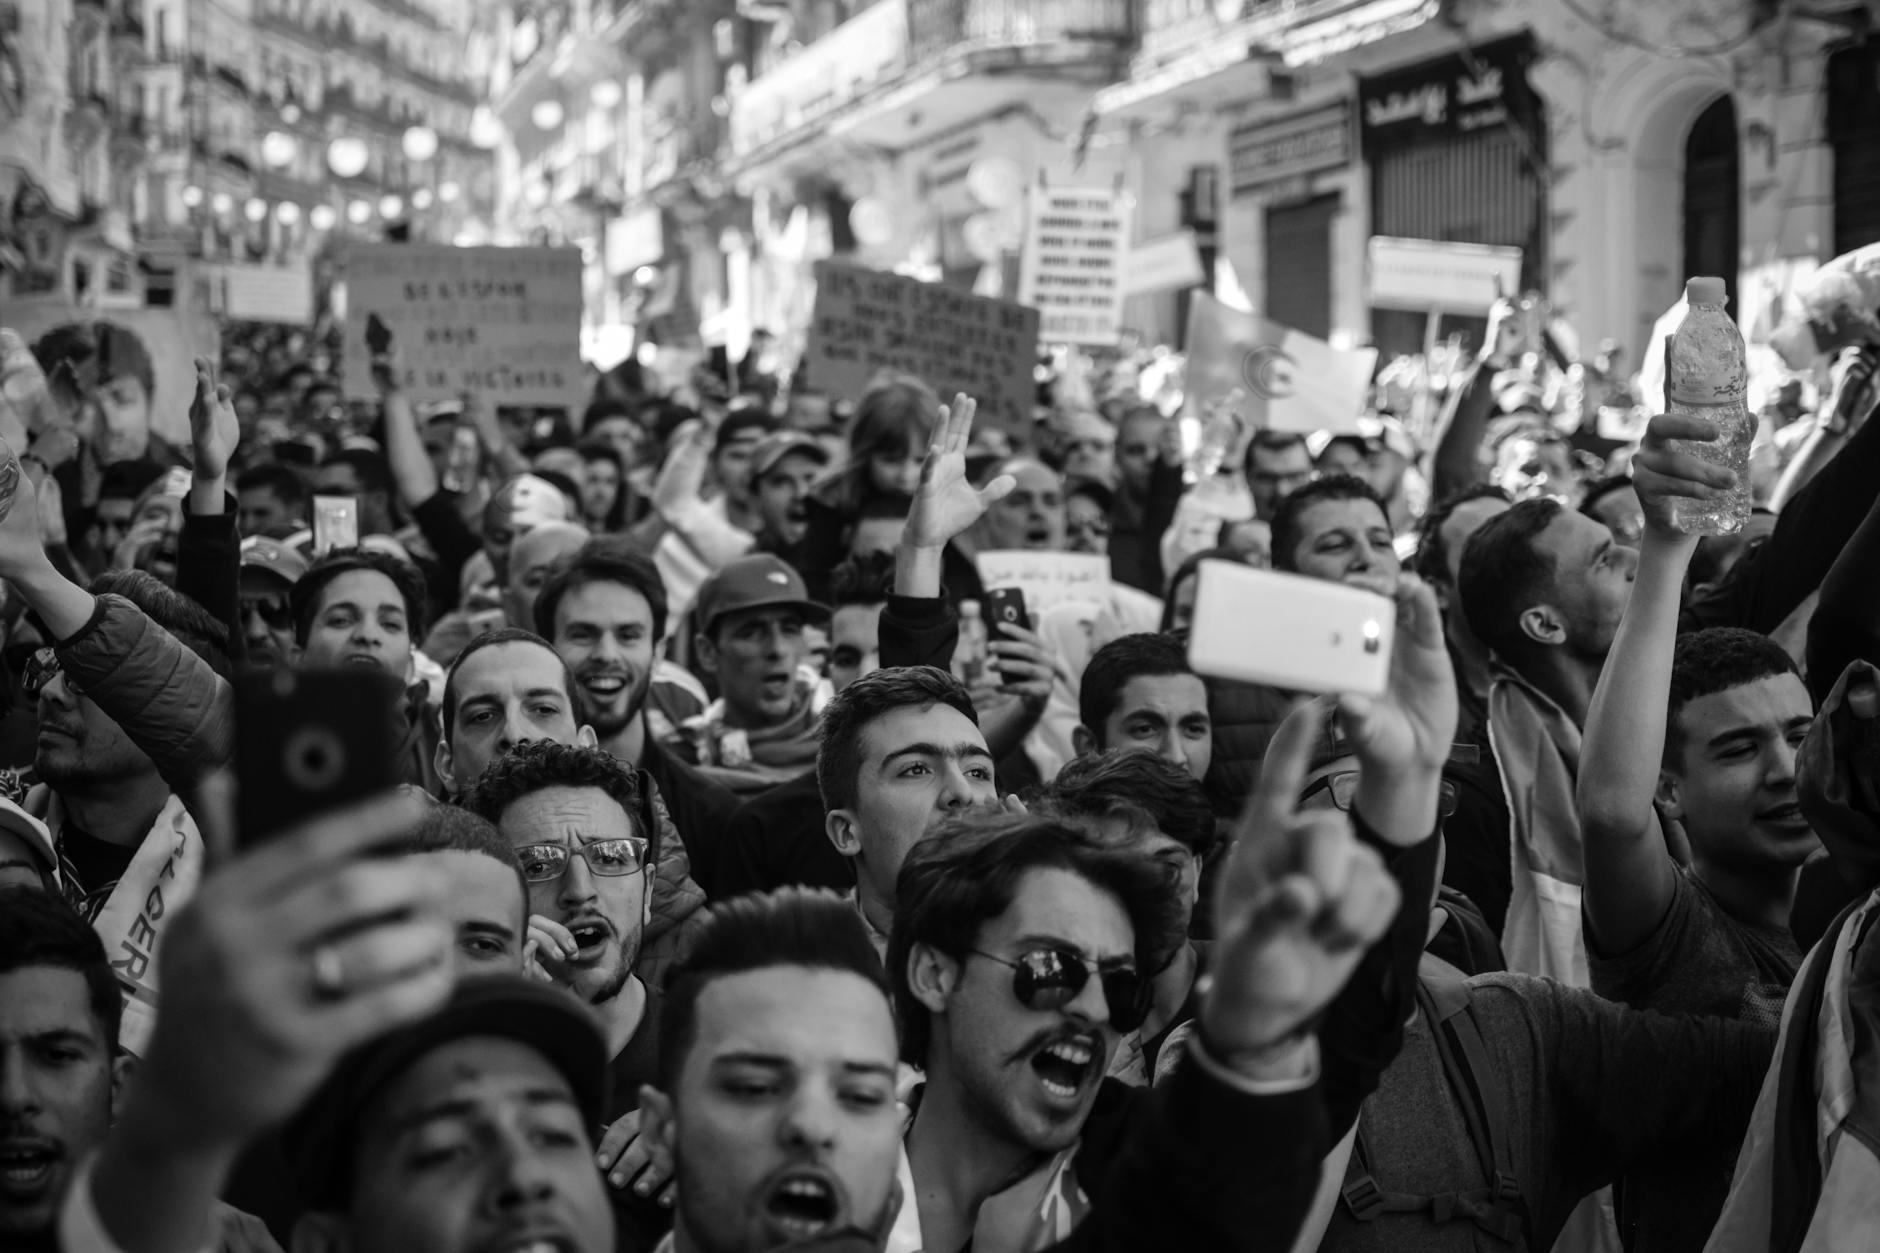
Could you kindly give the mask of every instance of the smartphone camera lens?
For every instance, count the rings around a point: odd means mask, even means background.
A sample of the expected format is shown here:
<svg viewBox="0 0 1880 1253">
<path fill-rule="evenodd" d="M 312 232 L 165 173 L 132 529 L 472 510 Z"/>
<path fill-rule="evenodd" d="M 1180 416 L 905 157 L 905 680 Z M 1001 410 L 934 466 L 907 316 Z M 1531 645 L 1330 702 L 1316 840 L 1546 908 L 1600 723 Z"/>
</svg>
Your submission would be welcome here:
<svg viewBox="0 0 1880 1253">
<path fill-rule="evenodd" d="M 346 751 L 342 739 L 331 728 L 323 726 L 308 726 L 299 729 L 289 737 L 283 748 L 283 769 L 288 782 L 296 788 L 309 793 L 321 793 L 333 787 L 345 773 Z"/>
</svg>

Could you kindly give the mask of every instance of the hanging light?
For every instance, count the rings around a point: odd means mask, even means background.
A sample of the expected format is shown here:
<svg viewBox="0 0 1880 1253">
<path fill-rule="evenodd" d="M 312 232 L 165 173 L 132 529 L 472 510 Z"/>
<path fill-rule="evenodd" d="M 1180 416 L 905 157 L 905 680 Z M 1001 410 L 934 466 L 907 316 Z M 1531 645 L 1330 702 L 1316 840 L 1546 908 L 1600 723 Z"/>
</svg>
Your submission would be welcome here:
<svg viewBox="0 0 1880 1253">
<path fill-rule="evenodd" d="M 291 100 L 281 106 L 280 113 L 282 120 L 290 125 L 297 123 L 302 116 L 302 111 L 299 105 Z"/>
<path fill-rule="evenodd" d="M 260 223 L 266 219 L 269 212 L 267 202 L 257 197 L 248 199 L 244 207 L 244 216 L 250 223 Z"/>
<path fill-rule="evenodd" d="M 473 110 L 469 132 L 471 141 L 475 146 L 486 149 L 497 147 L 503 142 L 504 128 L 488 105 L 479 105 Z"/>
<path fill-rule="evenodd" d="M 461 191 L 459 184 L 454 181 L 445 181 L 438 187 L 437 196 L 440 202 L 447 204 L 453 203 L 459 198 Z"/>
<path fill-rule="evenodd" d="M 433 202 L 433 192 L 428 188 L 419 188 L 412 193 L 411 204 L 414 210 L 422 211 L 428 209 Z"/>
<path fill-rule="evenodd" d="M 532 181 L 525 187 L 523 198 L 526 205 L 531 208 L 540 208 L 547 204 L 549 197 L 549 192 L 545 183 L 538 181 Z"/>
<path fill-rule="evenodd" d="M 228 192 L 218 192 L 212 197 L 211 204 L 213 212 L 218 215 L 226 215 L 232 211 L 234 203 L 233 198 Z"/>
<path fill-rule="evenodd" d="M 353 200 L 348 204 L 347 215 L 348 221 L 357 226 L 362 226 L 368 223 L 372 216 L 372 206 L 364 200 Z"/>
<path fill-rule="evenodd" d="M 545 131 L 554 130 L 562 124 L 565 114 L 564 109 L 560 101 L 553 99 L 546 99 L 537 103 L 531 110 L 531 121 L 539 129 Z"/>
<path fill-rule="evenodd" d="M 603 110 L 611 110 L 619 105 L 623 96 L 622 90 L 618 83 L 610 79 L 605 79 L 594 84 L 590 90 L 590 101 L 596 107 Z"/>
<path fill-rule="evenodd" d="M 275 207 L 275 218 L 283 226 L 292 226 L 299 222 L 302 214 L 299 205 L 291 201 L 283 201 Z"/>
<path fill-rule="evenodd" d="M 379 202 L 379 212 L 382 217 L 389 220 L 398 218 L 402 214 L 404 206 L 402 199 L 397 194 L 386 194 Z"/>
<path fill-rule="evenodd" d="M 414 125 L 405 131 L 402 138 L 402 149 L 405 156 L 413 162 L 426 162 L 436 155 L 439 147 L 439 137 L 435 130 L 425 125 Z"/>
<path fill-rule="evenodd" d="M 262 140 L 261 153 L 264 163 L 272 168 L 278 169 L 283 168 L 292 163 L 297 155 L 299 144 L 295 137 L 283 131 L 270 131 Z"/>
<path fill-rule="evenodd" d="M 200 187 L 193 185 L 186 185 L 181 192 L 181 201 L 185 207 L 193 209 L 198 207 L 204 202 L 204 193 Z"/>
<path fill-rule="evenodd" d="M 323 203 L 314 206 L 309 213 L 309 222 L 314 230 L 324 232 L 332 229 L 336 224 L 338 215 L 332 206 Z M 284 204 L 283 208 L 289 207 Z"/>
<path fill-rule="evenodd" d="M 342 136 L 334 139 L 327 147 L 327 165 L 334 175 L 341 178 L 354 178 L 362 174 L 370 160 L 370 152 L 364 140 L 351 136 Z"/>
</svg>

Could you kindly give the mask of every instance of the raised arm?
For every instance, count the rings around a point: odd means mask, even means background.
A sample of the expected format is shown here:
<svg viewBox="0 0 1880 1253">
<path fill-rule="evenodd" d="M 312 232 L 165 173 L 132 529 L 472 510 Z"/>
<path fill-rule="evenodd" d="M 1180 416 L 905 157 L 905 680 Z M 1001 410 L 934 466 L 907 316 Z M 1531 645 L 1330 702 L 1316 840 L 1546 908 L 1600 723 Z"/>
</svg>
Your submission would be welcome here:
<svg viewBox="0 0 1880 1253">
<path fill-rule="evenodd" d="M 1479 480 L 1481 446 L 1494 405 L 1492 382 L 1495 374 L 1513 364 L 1523 352 L 1521 323 L 1511 302 L 1501 300 L 1492 308 L 1482 353 L 1445 408 L 1432 443 L 1432 499 L 1438 500 Z"/>
<path fill-rule="evenodd" d="M 1611 647 L 1588 712 L 1575 791 L 1583 835 L 1585 923 L 1591 945 L 1608 957 L 1632 952 L 1657 929 L 1674 897 L 1676 869 L 1654 819 L 1653 807 L 1665 745 L 1671 672 L 1683 578 L 1698 539 L 1675 530 L 1671 520 L 1674 502 L 1715 499 L 1731 474 L 1727 469 L 1670 448 L 1669 439 L 1714 441 L 1714 429 L 1703 420 L 1663 414 L 1652 419 L 1634 463 L 1634 480 L 1645 514 L 1645 532 L 1630 602 Z"/>
<path fill-rule="evenodd" d="M 965 456 L 977 403 L 961 392 L 950 407 L 942 407 L 922 469 L 920 481 L 896 555 L 895 594 L 911 598 L 938 598 L 942 595 L 944 554 L 947 544 L 975 524 L 989 506 L 1007 495 L 1017 485 L 1010 475 L 1001 475 L 982 489 L 973 489 L 967 476 Z"/>
<path fill-rule="evenodd" d="M 385 432 L 385 452 L 400 493 L 407 505 L 414 508 L 436 495 L 441 488 L 437 473 L 425 449 L 409 397 L 397 380 L 395 366 L 388 363 L 374 367 L 373 376 L 381 397 Z"/>
<path fill-rule="evenodd" d="M 189 416 L 195 465 L 177 545 L 177 590 L 212 612 L 229 632 L 229 656 L 237 664 L 247 660 L 240 608 L 240 539 L 235 522 L 228 510 L 227 471 L 240 437 L 240 423 L 233 407 L 229 385 L 216 382 L 215 366 L 206 358 L 196 358 L 196 389 Z"/>
</svg>

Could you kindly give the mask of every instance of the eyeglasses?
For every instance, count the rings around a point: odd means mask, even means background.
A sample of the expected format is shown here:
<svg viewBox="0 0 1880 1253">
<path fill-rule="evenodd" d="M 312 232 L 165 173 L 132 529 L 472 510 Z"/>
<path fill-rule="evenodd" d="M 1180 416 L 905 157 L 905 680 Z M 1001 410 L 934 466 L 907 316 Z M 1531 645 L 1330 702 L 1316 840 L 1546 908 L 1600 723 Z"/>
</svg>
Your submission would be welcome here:
<svg viewBox="0 0 1880 1253">
<path fill-rule="evenodd" d="M 291 623 L 292 618 L 290 598 L 285 592 L 246 596 L 241 597 L 241 610 L 244 617 L 251 612 L 257 614 L 267 626 L 277 629 L 286 629 Z"/>
<path fill-rule="evenodd" d="M 1314 781 L 1302 790 L 1299 799 L 1302 803 L 1318 793 L 1329 791 L 1334 806 L 1341 811 L 1350 812 L 1360 777 L 1358 770 L 1335 772 Z M 1452 816 L 1457 808 L 1457 786 L 1453 780 L 1445 778 L 1440 782 L 1439 801 L 1439 815 L 1444 818 Z"/>
<path fill-rule="evenodd" d="M 1077 999 L 1092 975 L 1093 965 L 1079 953 L 1062 948 L 1040 948 L 1022 954 L 1015 962 L 975 949 L 968 952 L 1013 970 L 1013 994 L 1028 1010 L 1043 1011 L 1057 1010 Z M 1094 966 L 1108 1006 L 1111 1025 L 1121 1032 L 1131 1031 L 1140 1025 L 1148 1013 L 1151 985 L 1133 966 L 1116 964 Z"/>
<path fill-rule="evenodd" d="M 1066 529 L 1068 533 L 1104 536 L 1111 534 L 1111 524 L 1109 519 L 1100 517 L 1092 518 L 1067 518 Z"/>
<path fill-rule="evenodd" d="M 63 671 L 54 649 L 50 647 L 42 647 L 33 651 L 28 659 L 22 677 L 22 689 L 27 696 L 36 697 L 53 679 L 62 675 Z M 75 697 L 82 694 L 76 682 L 66 675 L 66 689 Z"/>
<path fill-rule="evenodd" d="M 623 837 L 592 841 L 573 849 L 561 844 L 538 844 L 519 847 L 516 851 L 525 879 L 530 883 L 552 882 L 561 878 L 569 867 L 571 855 L 580 857 L 594 875 L 608 877 L 618 877 L 636 873 L 645 867 L 649 841 L 639 837 Z"/>
</svg>

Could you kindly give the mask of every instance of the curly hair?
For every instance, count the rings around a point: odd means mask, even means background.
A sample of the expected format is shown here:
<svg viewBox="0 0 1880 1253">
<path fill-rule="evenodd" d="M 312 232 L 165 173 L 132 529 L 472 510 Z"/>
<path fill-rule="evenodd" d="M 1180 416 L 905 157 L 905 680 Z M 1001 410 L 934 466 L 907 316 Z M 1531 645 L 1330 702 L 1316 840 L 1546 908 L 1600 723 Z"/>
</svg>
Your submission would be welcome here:
<svg viewBox="0 0 1880 1253">
<path fill-rule="evenodd" d="M 627 769 L 607 751 L 535 740 L 518 745 L 495 759 L 462 800 L 463 808 L 498 826 L 509 808 L 526 797 L 552 787 L 597 788 L 622 807 L 634 828 L 649 841 L 648 866 L 658 860 L 659 825 L 648 818 L 636 773 Z"/>
</svg>

